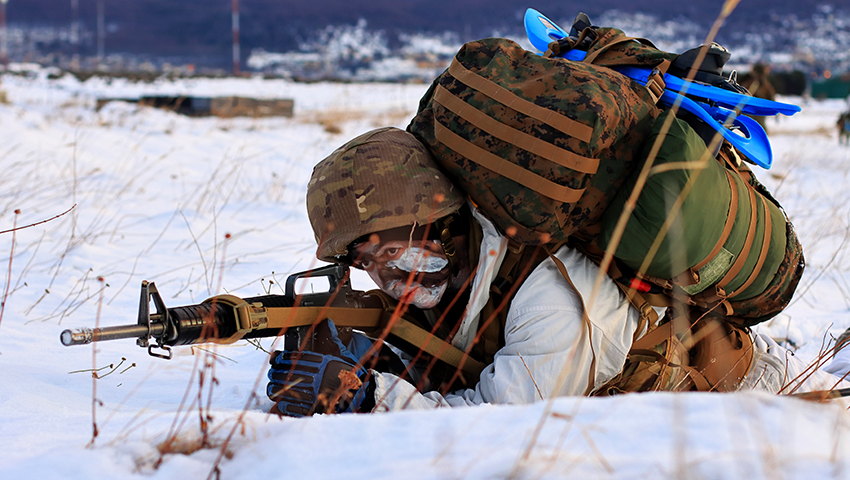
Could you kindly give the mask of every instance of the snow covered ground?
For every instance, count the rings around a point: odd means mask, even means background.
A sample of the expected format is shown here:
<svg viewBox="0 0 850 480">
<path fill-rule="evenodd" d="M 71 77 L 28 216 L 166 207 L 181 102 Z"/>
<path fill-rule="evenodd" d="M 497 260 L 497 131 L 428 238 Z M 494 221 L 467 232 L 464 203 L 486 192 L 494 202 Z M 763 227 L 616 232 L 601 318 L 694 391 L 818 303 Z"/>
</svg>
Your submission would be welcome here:
<svg viewBox="0 0 850 480">
<path fill-rule="evenodd" d="M 243 296 L 281 292 L 279 285 L 288 274 L 316 266 L 313 237 L 304 210 L 304 188 L 313 164 L 356 134 L 383 125 L 405 126 L 425 89 L 425 85 L 374 84 L 301 84 L 257 79 L 189 80 L 143 84 L 91 79 L 83 84 L 68 76 L 52 81 L 42 70 L 28 77 L 6 75 L 1 78 L 9 103 L 0 105 L 0 231 L 49 219 L 77 205 L 61 218 L 13 233 L 0 233 L 0 285 L 6 301 L 0 323 L 0 478 L 216 478 L 220 478 L 521 479 L 556 478 L 847 478 L 850 474 L 850 416 L 837 404 L 816 404 L 766 394 L 644 394 L 601 399 L 567 398 L 526 406 L 495 406 L 437 411 L 283 419 L 266 414 L 272 404 L 264 395 L 267 354 L 246 342 L 214 348 L 178 347 L 171 362 L 151 357 L 131 340 L 104 342 L 96 347 L 62 347 L 58 337 L 63 328 L 136 323 L 141 280 L 154 280 L 168 307 L 195 303 L 221 291 Z M 769 122 L 776 156 L 772 170 L 758 174 L 788 210 L 804 245 L 808 266 L 793 305 L 762 330 L 795 343 L 798 357 L 813 362 L 824 341 L 850 327 L 850 277 L 848 273 L 850 147 L 839 147 L 834 123 L 845 102 L 818 102 L 787 98 L 804 106 L 801 115 Z M 295 118 L 251 119 L 192 118 L 116 101 L 95 112 L 95 97 L 133 97 L 142 94 L 236 95 L 295 98 Z M 93 364 L 100 369 L 94 395 L 97 435 L 93 442 Z M 207 448 L 200 448 L 202 418 L 208 422 Z M 372 288 L 366 279 L 356 277 L 355 288 Z M 175 439 L 162 455 L 158 449 L 168 437 Z"/>
</svg>

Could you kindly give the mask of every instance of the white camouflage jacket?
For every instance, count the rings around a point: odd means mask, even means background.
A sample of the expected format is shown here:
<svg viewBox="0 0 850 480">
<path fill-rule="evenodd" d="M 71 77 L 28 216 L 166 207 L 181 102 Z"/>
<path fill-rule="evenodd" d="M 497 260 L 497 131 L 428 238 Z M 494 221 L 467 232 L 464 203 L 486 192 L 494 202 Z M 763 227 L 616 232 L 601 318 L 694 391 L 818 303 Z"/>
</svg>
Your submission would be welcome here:
<svg viewBox="0 0 850 480">
<path fill-rule="evenodd" d="M 563 247 L 554 254 L 564 265 L 580 296 L 571 288 L 551 259 L 544 260 L 519 288 L 510 306 L 505 325 L 505 346 L 496 353 L 493 363 L 484 368 L 476 387 L 442 395 L 437 392 L 420 393 L 409 383 L 391 374 L 376 372 L 375 411 L 465 406 L 488 403 L 523 404 L 558 396 L 578 396 L 587 393 L 592 364 L 595 357 L 595 372 L 591 390 L 599 388 L 621 372 L 638 327 L 638 312 L 628 302 L 620 290 L 607 275 L 603 275 L 601 286 L 594 300 L 592 290 L 600 269 L 582 254 L 568 247 Z M 850 347 L 838 354 L 829 366 L 795 379 L 807 366 L 770 338 L 754 333 L 755 359 L 753 367 L 743 382 L 742 388 L 785 392 L 800 383 L 799 391 L 850 387 L 850 383 L 839 380 L 850 369 Z M 453 342 L 457 348 L 466 349 L 477 331 L 480 312 L 487 300 L 489 288 L 504 258 L 507 240 L 499 234 L 491 222 L 474 211 L 474 215 L 482 227 L 484 235 L 478 269 L 467 313 Z M 589 333 L 582 317 L 582 301 L 587 305 L 591 328 Z"/>
<path fill-rule="evenodd" d="M 568 270 L 571 279 L 582 295 L 580 299 L 564 279 L 551 259 L 544 260 L 519 288 L 510 306 L 505 325 L 505 346 L 496 353 L 494 362 L 485 368 L 475 388 L 441 395 L 436 392 L 418 393 L 412 385 L 386 373 L 376 373 L 376 411 L 401 408 L 426 408 L 494 403 L 523 404 L 553 396 L 582 395 L 587 389 L 592 360 L 596 357 L 594 387 L 601 386 L 621 371 L 638 324 L 638 315 L 612 281 L 606 277 L 593 304 L 588 306 L 592 330 L 590 334 L 582 319 L 582 299 L 588 303 L 599 269 L 583 255 L 565 246 L 555 253 Z M 458 348 L 465 349 L 476 333 L 481 310 L 486 302 L 489 288 L 504 257 L 507 241 L 488 220 L 475 212 L 484 234 L 479 261 L 478 274 L 474 280 L 470 306 L 453 341 Z"/>
</svg>

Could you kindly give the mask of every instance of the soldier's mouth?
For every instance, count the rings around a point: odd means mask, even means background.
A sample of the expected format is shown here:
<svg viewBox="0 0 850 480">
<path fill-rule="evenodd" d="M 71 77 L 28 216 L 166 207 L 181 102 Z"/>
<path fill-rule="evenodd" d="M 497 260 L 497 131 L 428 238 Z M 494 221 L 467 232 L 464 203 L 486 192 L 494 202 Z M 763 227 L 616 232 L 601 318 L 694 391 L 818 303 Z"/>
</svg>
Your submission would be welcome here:
<svg viewBox="0 0 850 480">
<path fill-rule="evenodd" d="M 446 267 L 436 272 L 408 272 L 396 269 L 388 271 L 381 275 L 384 285 L 388 285 L 391 283 L 399 283 L 403 285 L 410 281 L 411 286 L 416 285 L 426 288 L 431 288 L 439 286 L 443 284 L 447 284 L 450 276 L 450 269 Z"/>
<path fill-rule="evenodd" d="M 390 293 L 393 297 L 404 303 L 410 304 L 422 309 L 428 309 L 436 307 L 439 303 L 448 285 L 448 281 L 431 287 L 425 287 L 417 283 L 413 283 L 407 288 L 407 284 L 398 283 L 394 284 Z"/>
</svg>

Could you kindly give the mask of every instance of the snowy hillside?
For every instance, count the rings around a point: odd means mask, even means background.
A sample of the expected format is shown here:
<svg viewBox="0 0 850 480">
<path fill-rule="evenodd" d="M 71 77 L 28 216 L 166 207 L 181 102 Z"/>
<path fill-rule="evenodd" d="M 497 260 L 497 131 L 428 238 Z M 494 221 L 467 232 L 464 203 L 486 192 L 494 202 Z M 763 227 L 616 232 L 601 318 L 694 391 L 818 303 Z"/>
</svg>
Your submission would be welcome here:
<svg viewBox="0 0 850 480">
<path fill-rule="evenodd" d="M 837 402 L 821 405 L 765 394 L 642 394 L 603 399 L 569 398 L 526 406 L 489 406 L 452 410 L 284 419 L 266 413 L 271 406 L 264 393 L 267 354 L 247 342 L 217 347 L 177 347 L 173 361 L 152 358 L 131 340 L 104 342 L 97 346 L 63 347 L 58 338 L 63 328 L 136 323 L 141 280 L 155 280 L 167 306 L 192 304 L 223 291 L 242 296 L 281 292 L 279 285 L 288 274 L 316 266 L 313 238 L 304 208 L 304 192 L 313 164 L 356 134 L 383 125 L 406 126 L 426 86 L 390 84 L 302 84 L 257 79 L 193 80 L 139 84 L 93 79 L 81 84 L 68 75 L 53 81 L 41 70 L 29 77 L 6 75 L 1 80 L 9 102 L 0 106 L 0 231 L 49 219 L 77 205 L 70 212 L 47 223 L 0 236 L 0 282 L 5 301 L 0 326 L 0 479 L 46 478 L 217 478 L 270 478 L 433 479 L 456 478 L 844 478 L 850 475 L 850 417 Z M 808 266 L 793 305 L 761 331 L 793 341 L 799 358 L 814 362 L 823 343 L 850 326 L 850 206 L 847 202 L 850 147 L 839 147 L 834 124 L 845 102 L 823 103 L 787 98 L 803 106 L 802 114 L 769 123 L 775 151 L 774 168 L 756 173 L 786 207 L 804 246 Z M 190 118 L 116 101 L 95 112 L 97 97 L 133 97 L 143 94 L 232 95 L 295 98 L 295 118 L 251 119 Z M 355 278 L 355 288 L 372 288 L 363 277 Z M 92 367 L 100 369 L 93 393 Z M 93 412 L 99 435 L 93 439 Z M 209 426 L 203 439 L 201 419 Z"/>
</svg>

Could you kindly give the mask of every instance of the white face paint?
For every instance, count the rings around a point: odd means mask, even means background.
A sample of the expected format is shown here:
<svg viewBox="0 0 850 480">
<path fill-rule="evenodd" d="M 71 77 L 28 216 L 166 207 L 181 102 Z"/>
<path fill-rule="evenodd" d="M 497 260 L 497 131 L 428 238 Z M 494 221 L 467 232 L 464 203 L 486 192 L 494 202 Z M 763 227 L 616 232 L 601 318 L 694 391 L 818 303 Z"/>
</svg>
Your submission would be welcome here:
<svg viewBox="0 0 850 480">
<path fill-rule="evenodd" d="M 390 268 L 396 268 L 408 272 L 422 272 L 429 273 L 438 272 L 448 265 L 448 260 L 435 255 L 433 251 L 428 250 L 416 247 L 406 248 L 399 258 L 387 262 L 386 266 Z"/>
<path fill-rule="evenodd" d="M 448 281 L 442 283 L 431 287 L 425 287 L 415 282 L 411 282 L 409 290 L 405 291 L 407 282 L 396 280 L 392 280 L 383 285 L 381 289 L 394 298 L 399 299 L 406 298 L 406 302 L 422 309 L 434 308 L 440 301 L 448 286 Z"/>
<path fill-rule="evenodd" d="M 434 308 L 440 301 L 450 282 L 449 262 L 446 258 L 439 241 L 429 241 L 425 248 L 410 246 L 410 242 L 393 240 L 382 243 L 368 243 L 355 247 L 360 265 L 382 290 L 394 298 L 424 309 Z"/>
</svg>

